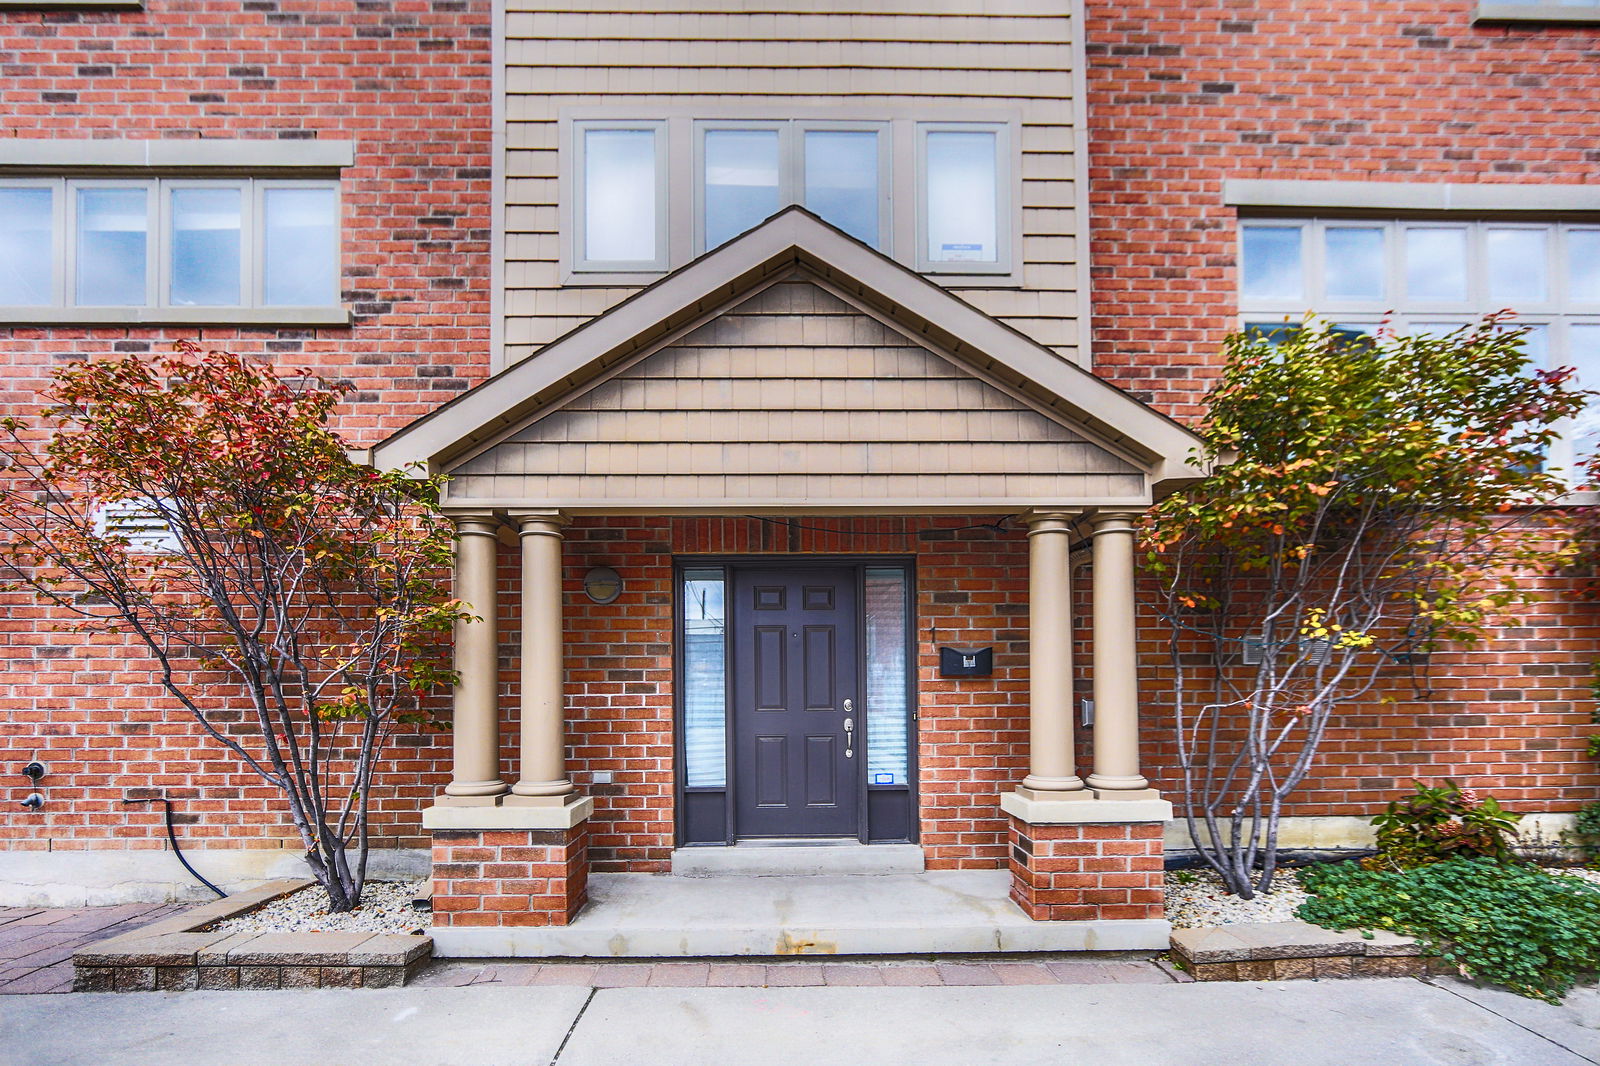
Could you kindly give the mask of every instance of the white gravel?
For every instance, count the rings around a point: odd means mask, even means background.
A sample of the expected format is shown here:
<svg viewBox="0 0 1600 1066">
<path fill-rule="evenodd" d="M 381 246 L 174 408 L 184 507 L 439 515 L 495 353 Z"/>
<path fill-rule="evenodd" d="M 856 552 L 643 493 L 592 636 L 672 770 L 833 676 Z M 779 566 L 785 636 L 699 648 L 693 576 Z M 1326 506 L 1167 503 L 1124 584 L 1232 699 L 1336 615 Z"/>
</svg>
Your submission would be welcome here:
<svg viewBox="0 0 1600 1066">
<path fill-rule="evenodd" d="M 246 914 L 212 924 L 208 929 L 233 932 L 333 932 L 418 933 L 431 923 L 430 914 L 413 910 L 411 905 L 421 882 L 413 880 L 396 882 L 369 882 L 365 885 L 361 905 L 355 910 L 339 914 L 329 914 L 327 893 L 318 885 L 309 886 Z"/>
<path fill-rule="evenodd" d="M 1577 877 L 1600 887 L 1600 870 L 1579 868 L 1549 868 L 1549 873 Z"/>
<path fill-rule="evenodd" d="M 1209 870 L 1170 871 L 1165 876 L 1166 915 L 1175 928 L 1192 928 L 1236 924 L 1295 921 L 1295 909 L 1308 898 L 1293 870 L 1281 869 L 1275 874 L 1272 891 L 1248 900 L 1229 894 L 1216 874 Z"/>
</svg>

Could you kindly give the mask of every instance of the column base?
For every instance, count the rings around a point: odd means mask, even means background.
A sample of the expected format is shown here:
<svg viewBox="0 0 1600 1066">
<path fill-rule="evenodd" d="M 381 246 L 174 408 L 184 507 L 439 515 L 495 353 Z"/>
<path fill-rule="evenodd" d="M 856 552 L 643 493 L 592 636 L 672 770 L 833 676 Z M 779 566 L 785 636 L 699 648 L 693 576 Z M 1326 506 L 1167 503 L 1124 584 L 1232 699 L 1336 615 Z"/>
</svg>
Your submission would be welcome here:
<svg viewBox="0 0 1600 1066">
<path fill-rule="evenodd" d="M 1030 824 L 1013 815 L 1009 820 L 1011 886 L 1010 897 L 1033 921 L 1069 921 L 1159 919 L 1164 917 L 1164 851 L 1162 822 L 1078 823 Z"/>
<path fill-rule="evenodd" d="M 458 807 L 473 807 L 480 808 L 497 806 L 505 792 L 459 795 L 444 793 L 437 795 L 434 802 L 436 806 Z"/>
<path fill-rule="evenodd" d="M 566 926 L 572 922 L 587 902 L 588 822 L 581 821 L 567 829 L 437 829 L 433 830 L 433 925 L 453 928 Z"/>
</svg>

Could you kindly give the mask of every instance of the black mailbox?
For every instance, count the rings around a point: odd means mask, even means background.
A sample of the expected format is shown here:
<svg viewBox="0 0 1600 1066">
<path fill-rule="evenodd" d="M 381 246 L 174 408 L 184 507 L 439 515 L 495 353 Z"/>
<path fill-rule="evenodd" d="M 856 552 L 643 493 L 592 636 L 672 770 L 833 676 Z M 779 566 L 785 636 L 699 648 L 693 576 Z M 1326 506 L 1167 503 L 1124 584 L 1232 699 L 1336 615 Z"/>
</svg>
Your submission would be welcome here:
<svg viewBox="0 0 1600 1066">
<path fill-rule="evenodd" d="M 993 652 L 991 647 L 975 648 L 940 647 L 940 677 L 971 677 L 991 675 L 993 670 Z"/>
</svg>

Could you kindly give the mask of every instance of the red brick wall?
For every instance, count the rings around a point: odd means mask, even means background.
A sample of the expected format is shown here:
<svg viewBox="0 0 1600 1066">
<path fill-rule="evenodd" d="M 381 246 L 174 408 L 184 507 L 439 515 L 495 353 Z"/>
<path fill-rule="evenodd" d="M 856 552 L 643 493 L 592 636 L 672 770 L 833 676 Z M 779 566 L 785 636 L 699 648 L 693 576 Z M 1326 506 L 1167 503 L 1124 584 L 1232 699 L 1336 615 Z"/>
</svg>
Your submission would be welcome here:
<svg viewBox="0 0 1600 1066">
<path fill-rule="evenodd" d="M 1215 371 L 1217 349 L 1236 319 L 1235 218 L 1220 198 L 1224 179 L 1339 180 L 1532 184 L 1594 182 L 1600 153 L 1592 116 L 1600 84 L 1600 27 L 1471 25 L 1476 0 L 1263 0 L 1248 6 L 1216 2 L 1087 0 L 1093 355 L 1097 371 L 1171 414 L 1193 417 Z"/>
<path fill-rule="evenodd" d="M 1476 0 L 1384 2 L 1268 0 L 1253 4 L 1087 1 L 1094 363 L 1098 372 L 1177 418 L 1194 418 L 1217 370 L 1220 342 L 1236 323 L 1236 215 L 1221 202 L 1225 179 L 1338 180 L 1528 184 L 1594 182 L 1600 155 L 1592 114 L 1600 83 L 1600 27 L 1471 25 Z M 1592 707 L 1589 663 L 1600 655 L 1600 616 L 1562 580 L 1551 580 L 1547 600 L 1478 651 L 1436 657 L 1431 698 L 1416 699 L 1398 676 L 1385 692 L 1400 702 L 1354 707 L 1328 736 L 1322 768 L 1299 794 L 1290 814 L 1366 814 L 1418 777 L 1468 779 L 1524 810 L 1570 810 L 1600 795 L 1600 773 L 1581 753 Z M 1146 609 L 1140 654 L 1145 665 L 1146 755 L 1158 784 L 1171 787 L 1161 632 Z"/>
<path fill-rule="evenodd" d="M 1160 919 L 1164 911 L 1163 876 L 1163 827 L 1162 823 L 1029 825 L 1009 817 L 1009 866 L 1012 872 L 1011 898 L 1034 920 L 1089 920 Z"/>
<path fill-rule="evenodd" d="M 570 830 L 475 830 L 437 831 L 432 834 L 433 924 L 442 926 L 474 927 L 567 925 L 587 901 L 588 850 L 586 828 L 582 825 Z"/>
<path fill-rule="evenodd" d="M 489 362 L 490 92 L 490 5 L 484 0 L 150 0 L 143 11 L 0 11 L 0 136 L 26 138 L 232 138 L 353 140 L 356 164 L 343 172 L 343 298 L 356 314 L 354 327 L 305 329 L 0 328 L 0 415 L 32 415 L 51 370 L 65 360 L 118 351 L 152 351 L 184 336 L 352 381 L 358 387 L 342 426 L 357 443 L 379 439 L 486 376 Z M 49 765 L 44 812 L 0 823 L 4 847 L 165 846 L 158 807 L 122 807 L 120 799 L 165 786 L 180 802 L 185 840 L 258 846 L 292 836 L 269 808 L 273 791 L 242 774 L 169 708 L 147 663 L 131 659 L 112 641 L 85 641 L 55 629 L 24 601 L 0 596 L 0 765 L 8 773 L 36 753 Z M 434 791 L 433 777 L 447 769 L 448 738 L 401 738 L 395 771 L 375 793 L 379 844 L 425 845 L 413 813 Z"/>
<path fill-rule="evenodd" d="M 880 554 L 915 558 L 921 779 L 921 839 L 930 867 L 994 867 L 1002 863 L 1005 822 L 997 797 L 1026 774 L 1027 550 L 1022 529 L 956 529 L 993 518 L 794 519 L 797 528 L 751 519 L 588 519 L 575 522 L 566 535 L 566 593 L 568 678 L 573 779 L 596 799 L 590 843 L 596 869 L 664 870 L 673 844 L 672 660 L 670 642 L 672 615 L 671 560 L 674 555 L 804 552 L 857 555 Z M 937 647 L 942 644 L 995 646 L 994 676 L 957 682 L 937 678 Z M 616 568 L 627 584 L 621 598 L 608 606 L 593 605 L 582 593 L 581 578 L 589 566 Z M 613 770 L 614 784 L 591 786 L 594 770 Z"/>
</svg>

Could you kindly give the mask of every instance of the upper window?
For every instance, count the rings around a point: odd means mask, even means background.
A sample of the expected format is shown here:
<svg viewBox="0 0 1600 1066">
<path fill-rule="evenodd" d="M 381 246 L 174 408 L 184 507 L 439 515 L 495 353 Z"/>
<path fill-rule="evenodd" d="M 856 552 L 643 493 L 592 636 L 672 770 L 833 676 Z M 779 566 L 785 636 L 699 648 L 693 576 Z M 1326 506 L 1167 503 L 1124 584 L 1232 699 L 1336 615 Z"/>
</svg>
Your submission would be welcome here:
<svg viewBox="0 0 1600 1066">
<path fill-rule="evenodd" d="M 572 268 L 581 274 L 661 272 L 726 243 L 790 205 L 800 204 L 849 235 L 926 273 L 1002 275 L 1011 271 L 1013 195 L 1012 130 L 1008 122 L 938 122 L 829 119 L 586 119 L 571 123 L 572 201 L 569 215 Z"/>
<path fill-rule="evenodd" d="M 1333 319 L 1341 328 L 1366 333 L 1386 321 L 1398 332 L 1444 333 L 1468 324 L 1487 313 L 1510 307 L 1528 327 L 1528 353 L 1540 366 L 1576 366 L 1580 388 L 1600 388 L 1600 224 L 1332 219 L 1245 219 L 1240 222 L 1240 308 L 1245 325 L 1269 331 L 1311 309 Z M 1600 407 L 1581 416 L 1551 453 L 1552 467 L 1572 470 L 1574 455 L 1592 455 L 1600 445 Z"/>
<path fill-rule="evenodd" d="M 88 179 L 0 177 L 0 309 L 22 317 L 49 310 L 151 309 L 202 313 L 201 309 L 329 309 L 338 307 L 340 274 L 338 182 L 326 180 Z"/>
</svg>

